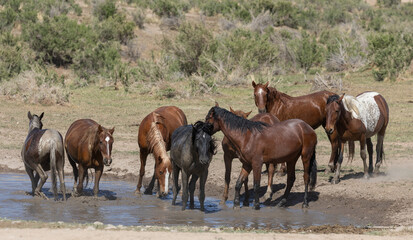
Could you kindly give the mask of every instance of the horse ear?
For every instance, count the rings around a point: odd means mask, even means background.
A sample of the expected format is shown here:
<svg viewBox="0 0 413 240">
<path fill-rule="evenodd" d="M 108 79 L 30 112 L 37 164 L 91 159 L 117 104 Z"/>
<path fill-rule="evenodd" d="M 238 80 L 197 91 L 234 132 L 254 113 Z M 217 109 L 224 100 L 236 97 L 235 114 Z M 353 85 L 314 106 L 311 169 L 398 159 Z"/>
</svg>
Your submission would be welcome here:
<svg viewBox="0 0 413 240">
<path fill-rule="evenodd" d="M 215 107 L 219 107 L 219 105 L 217 101 L 215 101 Z"/>
<path fill-rule="evenodd" d="M 246 113 L 246 117 L 248 117 L 250 115 L 252 111 Z"/>
<path fill-rule="evenodd" d="M 235 113 L 235 111 L 231 108 L 233 107 L 230 107 L 230 111 L 233 113 Z"/>
<path fill-rule="evenodd" d="M 269 83 L 269 81 L 267 81 L 267 82 L 264 86 L 266 89 L 268 87 Z"/>
<path fill-rule="evenodd" d="M 252 85 L 254 89 L 256 86 L 256 85 L 255 81 L 252 81 Z"/>
<path fill-rule="evenodd" d="M 98 133 L 102 132 L 103 130 L 102 126 L 100 124 L 98 127 Z"/>
<path fill-rule="evenodd" d="M 32 120 L 33 117 L 30 111 L 28 111 L 28 116 L 29 120 Z"/>
<path fill-rule="evenodd" d="M 40 121 L 43 117 L 44 115 L 44 113 L 43 111 L 39 117 Z"/>
<path fill-rule="evenodd" d="M 339 103 L 342 101 L 345 95 L 345 92 L 338 100 Z"/>
<path fill-rule="evenodd" d="M 112 136 L 115 129 L 115 127 L 111 128 L 113 129 L 109 129 L 109 132 Z"/>
</svg>

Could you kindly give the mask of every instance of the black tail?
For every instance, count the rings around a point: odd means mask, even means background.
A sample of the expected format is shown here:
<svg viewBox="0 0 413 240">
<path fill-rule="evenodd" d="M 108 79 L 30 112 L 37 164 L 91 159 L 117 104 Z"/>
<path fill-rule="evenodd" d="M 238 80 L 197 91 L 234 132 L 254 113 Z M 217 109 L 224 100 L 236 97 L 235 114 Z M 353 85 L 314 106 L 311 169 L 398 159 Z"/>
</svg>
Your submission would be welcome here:
<svg viewBox="0 0 413 240">
<path fill-rule="evenodd" d="M 316 154 L 315 145 L 314 148 L 313 154 L 310 161 L 310 190 L 314 190 L 317 180 L 317 169 Z"/>
</svg>

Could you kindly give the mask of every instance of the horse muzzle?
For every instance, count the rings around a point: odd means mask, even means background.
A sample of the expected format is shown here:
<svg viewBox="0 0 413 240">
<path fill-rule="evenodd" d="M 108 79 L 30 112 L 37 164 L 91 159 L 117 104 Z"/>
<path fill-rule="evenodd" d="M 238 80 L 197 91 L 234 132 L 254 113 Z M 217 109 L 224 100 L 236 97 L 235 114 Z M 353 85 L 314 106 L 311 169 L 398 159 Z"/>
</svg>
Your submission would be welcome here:
<svg viewBox="0 0 413 240">
<path fill-rule="evenodd" d="M 258 109 L 259 113 L 266 113 L 267 112 L 265 108 L 263 109 Z"/>
<path fill-rule="evenodd" d="M 332 128 L 328 129 L 325 130 L 328 135 L 331 135 L 334 131 L 334 129 Z"/>
<path fill-rule="evenodd" d="M 112 162 L 112 159 L 111 158 L 107 159 L 109 158 L 105 158 L 104 157 L 103 162 L 105 166 L 110 166 Z"/>
</svg>

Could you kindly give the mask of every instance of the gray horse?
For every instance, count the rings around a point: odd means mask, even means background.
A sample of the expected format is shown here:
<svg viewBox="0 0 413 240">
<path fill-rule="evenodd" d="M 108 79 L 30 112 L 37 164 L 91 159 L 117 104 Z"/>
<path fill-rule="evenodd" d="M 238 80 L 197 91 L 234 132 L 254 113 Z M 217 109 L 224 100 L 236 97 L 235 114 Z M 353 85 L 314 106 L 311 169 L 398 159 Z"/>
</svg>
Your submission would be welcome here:
<svg viewBox="0 0 413 240">
<path fill-rule="evenodd" d="M 52 183 L 52 187 L 55 201 L 58 199 L 57 187 L 56 172 L 58 173 L 60 181 L 60 187 L 63 194 L 63 200 L 66 200 L 66 191 L 64 179 L 64 156 L 63 139 L 61 135 L 58 131 L 50 129 L 42 129 L 43 125 L 41 121 L 44 114 L 43 112 L 40 116 L 32 115 L 29 110 L 28 115 L 29 121 L 29 131 L 21 151 L 22 158 L 25 165 L 25 169 L 31 180 L 32 186 L 32 194 L 38 196 L 48 199 L 41 189 L 49 176 L 44 172 L 51 169 Z"/>
<path fill-rule="evenodd" d="M 179 192 L 178 183 L 179 172 L 182 171 L 182 184 L 183 188 L 182 199 L 182 210 L 186 209 L 188 198 L 188 181 L 190 176 L 193 175 L 189 184 L 190 202 L 190 208 L 194 209 L 194 194 L 196 181 L 200 178 L 200 193 L 199 198 L 201 211 L 204 211 L 205 189 L 205 185 L 207 178 L 209 165 L 216 148 L 215 140 L 211 136 L 212 126 L 199 121 L 193 125 L 182 126 L 175 130 L 172 136 L 172 141 L 170 153 L 173 169 L 173 198 L 172 205 L 175 205 L 178 192 Z"/>
</svg>

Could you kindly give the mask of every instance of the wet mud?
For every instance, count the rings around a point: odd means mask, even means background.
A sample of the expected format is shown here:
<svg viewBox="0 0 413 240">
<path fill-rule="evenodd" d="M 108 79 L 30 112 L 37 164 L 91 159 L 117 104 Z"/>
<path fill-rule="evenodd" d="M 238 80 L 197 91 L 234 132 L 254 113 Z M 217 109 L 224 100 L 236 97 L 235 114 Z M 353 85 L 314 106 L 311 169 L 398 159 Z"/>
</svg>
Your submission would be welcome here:
<svg viewBox="0 0 413 240">
<path fill-rule="evenodd" d="M 138 196 L 134 195 L 135 182 L 110 179 L 108 180 L 102 179 L 100 186 L 101 190 L 98 197 L 91 196 L 93 185 L 88 186 L 85 191 L 85 196 L 74 198 L 69 193 L 67 202 L 52 200 L 53 194 L 49 191 L 50 181 L 46 182 L 43 190 L 50 199 L 46 200 L 26 194 L 32 189 L 28 175 L 17 173 L 0 173 L 0 216 L 9 219 L 32 220 L 50 222 L 60 221 L 74 223 L 91 223 L 98 221 L 107 224 L 130 226 L 131 225 L 155 225 L 168 226 L 187 225 L 192 226 L 227 227 L 265 229 L 298 229 L 303 227 L 329 225 L 351 226 L 364 226 L 363 219 L 353 218 L 351 214 L 345 214 L 332 211 L 328 212 L 322 211 L 318 207 L 312 208 L 312 204 L 318 201 L 317 194 L 313 192 L 309 210 L 295 207 L 302 199 L 301 194 L 291 194 L 292 207 L 282 208 L 273 207 L 276 201 L 272 202 L 268 205 L 262 204 L 261 210 L 257 211 L 250 207 L 244 207 L 233 210 L 232 201 L 227 201 L 225 205 L 220 205 L 218 197 L 207 197 L 205 202 L 206 212 L 199 211 L 199 203 L 196 196 L 194 210 L 181 211 L 181 201 L 179 196 L 175 206 L 171 206 L 172 194 L 161 200 L 154 195 L 144 195 Z M 71 191 L 74 183 L 70 177 L 66 177 L 66 188 Z"/>
</svg>

